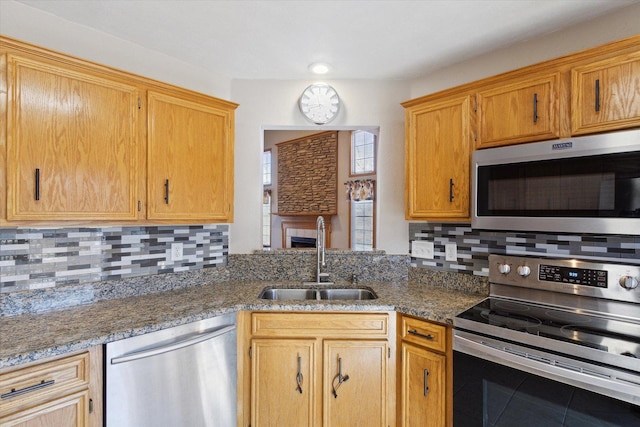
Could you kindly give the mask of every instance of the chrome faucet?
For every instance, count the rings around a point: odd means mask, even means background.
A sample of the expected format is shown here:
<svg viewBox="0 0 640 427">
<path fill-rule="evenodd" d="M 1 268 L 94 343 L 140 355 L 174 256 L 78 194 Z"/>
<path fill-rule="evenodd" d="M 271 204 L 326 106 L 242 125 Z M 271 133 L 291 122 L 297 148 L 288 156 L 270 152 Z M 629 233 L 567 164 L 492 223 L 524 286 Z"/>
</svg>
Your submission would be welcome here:
<svg viewBox="0 0 640 427">
<path fill-rule="evenodd" d="M 323 283 L 321 278 L 326 278 L 330 274 L 322 272 L 322 268 L 326 267 L 325 256 L 325 224 L 323 216 L 318 216 L 316 223 L 316 239 L 317 261 L 316 283 Z"/>
</svg>

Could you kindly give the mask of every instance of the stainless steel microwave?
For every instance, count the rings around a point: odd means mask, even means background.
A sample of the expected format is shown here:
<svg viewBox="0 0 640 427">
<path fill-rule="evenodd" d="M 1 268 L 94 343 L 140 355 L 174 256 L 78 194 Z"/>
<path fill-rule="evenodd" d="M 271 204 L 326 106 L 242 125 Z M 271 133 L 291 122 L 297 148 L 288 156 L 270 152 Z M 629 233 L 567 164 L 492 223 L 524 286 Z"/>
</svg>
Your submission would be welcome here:
<svg viewBox="0 0 640 427">
<path fill-rule="evenodd" d="M 503 230 L 640 235 L 640 130 L 618 132 L 480 150 L 474 152 L 472 166 L 472 228 Z"/>
</svg>

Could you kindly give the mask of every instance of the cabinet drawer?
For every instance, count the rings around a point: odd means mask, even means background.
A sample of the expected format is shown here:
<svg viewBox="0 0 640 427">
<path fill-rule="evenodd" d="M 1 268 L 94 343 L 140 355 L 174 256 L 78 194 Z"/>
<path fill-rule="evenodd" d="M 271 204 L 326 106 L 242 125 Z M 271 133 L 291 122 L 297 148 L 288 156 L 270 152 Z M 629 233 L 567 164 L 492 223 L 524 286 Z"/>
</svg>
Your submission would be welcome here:
<svg viewBox="0 0 640 427">
<path fill-rule="evenodd" d="M 409 342 L 441 352 L 446 352 L 446 337 L 447 335 L 445 326 L 435 324 L 425 321 L 409 317 L 402 316 L 402 340 Z"/>
<path fill-rule="evenodd" d="M 22 369 L 5 373 L 0 376 L 0 417 L 59 396 L 68 390 L 87 387 L 89 383 L 89 352 L 35 365 Z"/>
<path fill-rule="evenodd" d="M 252 336 L 288 336 L 295 337 L 310 336 L 337 337 L 344 336 L 346 332 L 351 337 L 387 337 L 388 331 L 388 313 L 366 313 L 362 314 L 352 313 L 252 313 Z"/>
</svg>

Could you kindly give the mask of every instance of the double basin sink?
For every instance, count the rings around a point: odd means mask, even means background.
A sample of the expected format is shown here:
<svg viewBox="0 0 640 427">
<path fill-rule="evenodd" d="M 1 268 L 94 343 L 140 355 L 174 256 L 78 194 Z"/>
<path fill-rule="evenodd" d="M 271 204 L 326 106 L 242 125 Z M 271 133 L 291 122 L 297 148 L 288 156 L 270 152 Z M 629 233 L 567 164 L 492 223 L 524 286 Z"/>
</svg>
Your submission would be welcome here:
<svg viewBox="0 0 640 427">
<path fill-rule="evenodd" d="M 327 300 L 370 300 L 379 298 L 372 290 L 365 288 L 329 288 L 313 289 L 304 287 L 302 288 L 283 288 L 265 287 L 258 296 L 260 299 L 273 300 L 316 300 L 320 301 Z"/>
</svg>

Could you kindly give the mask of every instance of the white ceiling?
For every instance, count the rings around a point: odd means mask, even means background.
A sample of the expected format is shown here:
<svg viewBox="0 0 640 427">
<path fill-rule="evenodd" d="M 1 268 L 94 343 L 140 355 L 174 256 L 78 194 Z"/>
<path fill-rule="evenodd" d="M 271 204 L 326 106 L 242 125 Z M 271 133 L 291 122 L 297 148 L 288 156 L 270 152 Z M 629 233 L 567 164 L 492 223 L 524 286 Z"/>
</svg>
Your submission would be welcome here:
<svg viewBox="0 0 640 427">
<path fill-rule="evenodd" d="M 434 70 L 518 42 L 558 30 L 640 1 L 636 0 L 476 0 L 370 1 L 264 0 L 260 1 L 226 0 L 20 0 L 22 3 L 179 59 L 232 79 L 306 79 L 312 76 L 306 66 L 315 61 L 328 62 L 333 67 L 327 77 L 333 79 L 406 79 L 422 76 Z"/>
</svg>

